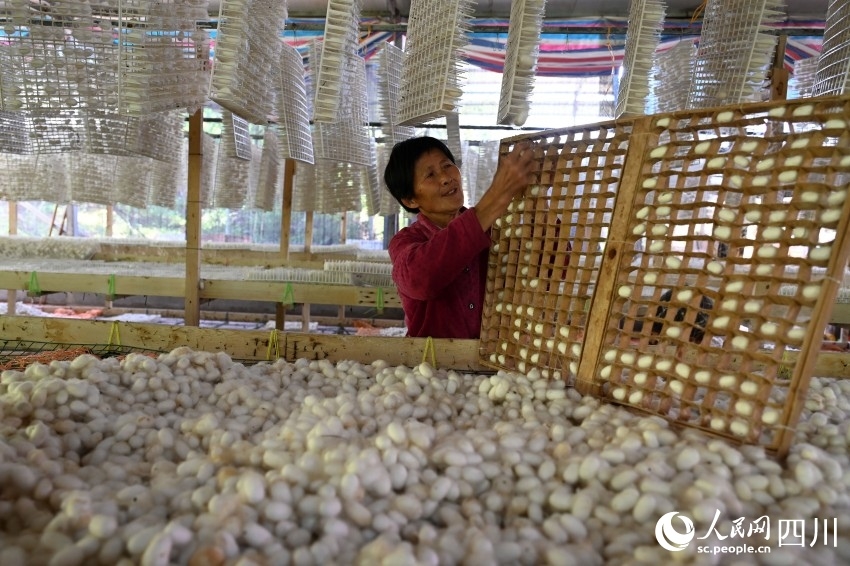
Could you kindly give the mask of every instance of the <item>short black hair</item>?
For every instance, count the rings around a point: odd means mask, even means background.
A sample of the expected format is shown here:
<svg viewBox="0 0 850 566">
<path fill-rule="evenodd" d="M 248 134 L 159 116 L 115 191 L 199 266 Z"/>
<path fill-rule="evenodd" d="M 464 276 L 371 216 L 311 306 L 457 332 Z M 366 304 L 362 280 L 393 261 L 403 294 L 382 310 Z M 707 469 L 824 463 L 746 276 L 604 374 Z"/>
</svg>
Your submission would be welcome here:
<svg viewBox="0 0 850 566">
<path fill-rule="evenodd" d="M 393 148 L 384 171 L 384 182 L 392 195 L 406 211 L 413 213 L 419 213 L 419 208 L 409 208 L 401 200 L 414 198 L 414 170 L 417 160 L 424 154 L 434 149 L 438 149 L 448 157 L 452 163 L 457 164 L 452 153 L 443 141 L 429 136 L 422 136 L 405 140 L 396 144 Z"/>
</svg>

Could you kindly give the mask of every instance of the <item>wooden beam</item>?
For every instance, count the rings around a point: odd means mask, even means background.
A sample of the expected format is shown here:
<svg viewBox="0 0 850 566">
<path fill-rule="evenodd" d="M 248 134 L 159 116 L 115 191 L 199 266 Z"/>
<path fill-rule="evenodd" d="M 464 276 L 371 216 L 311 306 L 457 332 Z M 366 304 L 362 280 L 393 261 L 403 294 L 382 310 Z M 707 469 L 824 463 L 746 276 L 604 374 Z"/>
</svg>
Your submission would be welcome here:
<svg viewBox="0 0 850 566">
<path fill-rule="evenodd" d="M 186 226 L 185 301 L 185 325 L 190 326 L 198 326 L 200 322 L 200 273 L 201 257 L 200 253 L 201 243 L 201 180 L 203 160 L 203 109 L 199 109 L 189 119 L 189 144 L 186 216 Z"/>
<path fill-rule="evenodd" d="M 342 245 L 346 244 L 347 240 L 347 213 L 342 213 L 341 217 L 340 230 L 340 241 Z"/>
<path fill-rule="evenodd" d="M 312 246 L 314 223 L 314 215 L 313 211 L 306 211 L 305 228 L 305 238 L 304 251 L 307 255 L 312 253 Z"/>
<path fill-rule="evenodd" d="M 234 330 L 137 323 L 19 316 L 15 317 L 0 317 L 0 341 L 45 342 L 72 345 L 106 345 L 116 330 L 124 348 L 167 352 L 178 347 L 186 346 L 196 350 L 225 352 L 235 360 L 258 361 L 267 360 L 272 333 L 266 330 Z M 328 335 L 301 333 L 278 333 L 281 355 L 290 362 L 302 357 L 313 360 L 326 359 L 330 361 L 353 360 L 367 364 L 379 358 L 392 365 L 404 365 L 412 367 L 422 362 L 424 357 L 430 363 L 431 357 L 427 339 L 414 338 Z M 490 371 L 478 362 L 478 340 L 433 339 L 432 344 L 437 367 L 462 371 Z M 850 354 L 823 351 L 818 353 L 812 374 L 819 377 L 850 378 Z M 798 352 L 792 351 L 788 353 L 788 364 L 797 364 Z"/>
<path fill-rule="evenodd" d="M 114 209 L 113 205 L 106 205 L 106 220 L 105 233 L 106 237 L 113 237 L 114 213 Z"/>
</svg>

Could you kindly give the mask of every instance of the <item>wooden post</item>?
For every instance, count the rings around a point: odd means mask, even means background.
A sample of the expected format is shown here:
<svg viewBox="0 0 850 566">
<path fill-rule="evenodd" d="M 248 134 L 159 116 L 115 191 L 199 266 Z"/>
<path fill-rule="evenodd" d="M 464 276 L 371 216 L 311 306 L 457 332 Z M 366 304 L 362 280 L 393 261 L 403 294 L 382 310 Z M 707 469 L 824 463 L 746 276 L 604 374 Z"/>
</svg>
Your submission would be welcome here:
<svg viewBox="0 0 850 566">
<path fill-rule="evenodd" d="M 16 201 L 8 201 L 8 231 L 9 235 L 17 235 L 17 215 L 18 209 Z M 7 315 L 12 316 L 16 314 L 17 289 L 7 289 Z"/>
<path fill-rule="evenodd" d="M 285 161 L 282 197 L 281 222 L 280 249 L 281 260 L 288 263 L 289 257 L 290 238 L 292 215 L 292 203 L 295 167 L 295 162 L 292 158 Z M 284 330 L 285 322 L 285 306 L 281 302 L 276 303 L 275 322 L 275 327 L 279 330 Z"/>
<path fill-rule="evenodd" d="M 189 130 L 188 182 L 186 213 L 186 257 L 184 322 L 186 326 L 200 326 L 200 280 L 201 236 L 201 173 L 203 157 L 202 141 L 203 131 L 203 110 L 199 109 L 190 117 Z"/>
<path fill-rule="evenodd" d="M 787 40 L 787 36 L 779 36 L 770 77 L 771 86 L 770 87 L 770 100 L 786 100 L 789 76 L 789 73 L 784 64 Z"/>
<path fill-rule="evenodd" d="M 302 331 L 306 333 L 310 331 L 310 324 L 311 320 L 310 309 L 310 303 L 302 303 Z"/>
<path fill-rule="evenodd" d="M 114 210 L 113 205 L 106 205 L 106 224 L 105 233 L 106 237 L 113 237 Z"/>
<path fill-rule="evenodd" d="M 347 213 L 343 212 L 341 217 L 340 234 L 340 241 L 342 245 L 346 244 L 347 238 Z"/>
<path fill-rule="evenodd" d="M 305 228 L 305 238 L 304 251 L 306 255 L 311 253 L 313 234 L 314 222 L 314 215 L 313 211 L 306 211 Z"/>
</svg>

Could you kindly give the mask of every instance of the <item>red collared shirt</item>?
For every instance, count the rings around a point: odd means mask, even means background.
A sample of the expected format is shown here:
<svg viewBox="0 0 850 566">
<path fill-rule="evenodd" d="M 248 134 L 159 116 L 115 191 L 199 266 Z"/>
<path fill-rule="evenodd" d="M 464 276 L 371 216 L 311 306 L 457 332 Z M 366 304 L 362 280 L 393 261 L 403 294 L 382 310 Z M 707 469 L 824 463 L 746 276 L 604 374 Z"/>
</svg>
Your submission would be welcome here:
<svg viewBox="0 0 850 566">
<path fill-rule="evenodd" d="M 464 210 L 443 229 L 419 213 L 415 223 L 397 233 L 390 242 L 389 253 L 393 265 L 392 276 L 401 299 L 409 336 L 420 337 L 476 339 L 480 336 L 490 238 L 489 232 L 483 231 L 473 208 Z"/>
</svg>

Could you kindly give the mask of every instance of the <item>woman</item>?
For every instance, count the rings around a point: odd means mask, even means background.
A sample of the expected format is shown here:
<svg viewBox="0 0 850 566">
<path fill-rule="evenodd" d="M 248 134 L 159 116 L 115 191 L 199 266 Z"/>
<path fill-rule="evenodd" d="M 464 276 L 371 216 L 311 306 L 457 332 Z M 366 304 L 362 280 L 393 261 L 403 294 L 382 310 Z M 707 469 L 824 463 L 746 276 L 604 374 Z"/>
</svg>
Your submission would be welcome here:
<svg viewBox="0 0 850 566">
<path fill-rule="evenodd" d="M 384 173 L 384 180 L 391 193 L 407 212 L 418 213 L 416 222 L 395 234 L 388 247 L 393 266 L 393 279 L 400 294 L 409 336 L 420 337 L 478 339 L 480 332 L 490 239 L 489 229 L 496 220 L 505 213 L 512 199 L 533 181 L 532 174 L 536 168 L 531 143 L 518 143 L 509 154 L 502 156 L 490 187 L 474 207 L 466 209 L 460 171 L 451 152 L 442 141 L 428 136 L 404 140 L 394 146 Z"/>
</svg>

